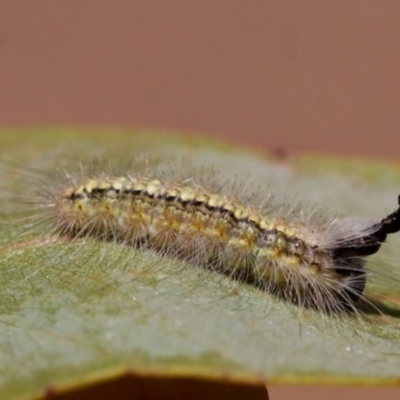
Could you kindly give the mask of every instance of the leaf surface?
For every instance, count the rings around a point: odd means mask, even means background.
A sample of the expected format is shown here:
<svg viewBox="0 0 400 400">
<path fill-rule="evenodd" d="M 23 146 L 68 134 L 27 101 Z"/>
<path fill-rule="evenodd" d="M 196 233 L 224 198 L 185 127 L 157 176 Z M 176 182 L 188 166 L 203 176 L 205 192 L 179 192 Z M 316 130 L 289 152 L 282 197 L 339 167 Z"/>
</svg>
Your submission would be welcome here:
<svg viewBox="0 0 400 400">
<path fill-rule="evenodd" d="M 400 235 L 393 235 L 380 252 L 369 259 L 368 268 L 375 272 L 367 291 L 384 304 L 382 314 L 369 311 L 364 316 L 322 316 L 316 312 L 299 309 L 245 284 L 241 284 L 209 271 L 204 271 L 149 251 L 131 249 L 115 243 L 46 241 L 45 231 L 24 236 L 23 211 L 7 203 L 8 192 L 4 188 L 1 215 L 0 250 L 0 398 L 39 398 L 49 386 L 61 391 L 121 376 L 128 372 L 139 375 L 165 377 L 188 377 L 253 384 L 267 383 L 336 384 L 397 384 L 400 373 L 400 287 L 399 283 Z M 228 177 L 247 180 L 275 194 L 284 202 L 311 201 L 329 208 L 333 214 L 381 218 L 395 209 L 400 185 L 400 167 L 388 163 L 306 156 L 280 161 L 207 139 L 191 139 L 136 131 L 56 129 L 0 131 L 1 160 L 1 186 L 18 192 L 18 180 L 7 176 L 10 164 L 47 170 L 57 167 L 60 160 L 86 160 L 100 154 L 128 159 L 138 151 L 155 152 L 170 160 L 179 160 L 184 156 L 195 164 L 219 170 Z"/>
</svg>

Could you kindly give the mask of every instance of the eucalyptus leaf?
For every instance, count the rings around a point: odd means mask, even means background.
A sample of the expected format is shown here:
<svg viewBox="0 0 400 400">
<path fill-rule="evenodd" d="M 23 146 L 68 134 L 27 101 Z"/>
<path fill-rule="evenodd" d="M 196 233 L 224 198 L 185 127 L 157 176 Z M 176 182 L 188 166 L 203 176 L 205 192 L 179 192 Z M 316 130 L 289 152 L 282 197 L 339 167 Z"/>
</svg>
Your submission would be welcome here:
<svg viewBox="0 0 400 400">
<path fill-rule="evenodd" d="M 370 307 L 358 315 L 324 316 L 315 311 L 300 309 L 255 288 L 209 271 L 205 271 L 148 250 L 132 249 L 117 243 L 101 243 L 91 240 L 69 243 L 63 240 L 46 241 L 45 225 L 37 227 L 32 234 L 24 235 L 24 210 L 9 203 L 9 191 L 19 191 L 18 178 L 9 172 L 16 165 L 26 169 L 25 181 L 33 169 L 48 171 L 57 168 L 65 159 L 71 162 L 84 161 L 100 155 L 128 160 L 138 152 L 161 154 L 166 160 L 179 161 L 182 157 L 189 158 L 193 164 L 209 169 L 214 168 L 235 181 L 243 179 L 276 195 L 280 201 L 288 203 L 303 201 L 315 203 L 332 215 L 382 218 L 395 209 L 400 186 L 400 167 L 389 163 L 311 156 L 300 156 L 283 161 L 204 138 L 190 139 L 182 136 L 140 131 L 55 129 L 3 130 L 0 134 L 1 161 L 0 184 L 2 189 L 0 245 L 0 398 L 35 398 L 47 388 L 73 388 L 121 375 L 129 369 L 139 374 L 224 380 L 251 384 L 274 383 L 396 385 L 400 374 L 400 286 L 399 282 L 400 234 L 391 236 L 380 252 L 368 259 L 367 268 L 373 272 L 366 291 L 380 305 L 380 314 Z"/>
</svg>

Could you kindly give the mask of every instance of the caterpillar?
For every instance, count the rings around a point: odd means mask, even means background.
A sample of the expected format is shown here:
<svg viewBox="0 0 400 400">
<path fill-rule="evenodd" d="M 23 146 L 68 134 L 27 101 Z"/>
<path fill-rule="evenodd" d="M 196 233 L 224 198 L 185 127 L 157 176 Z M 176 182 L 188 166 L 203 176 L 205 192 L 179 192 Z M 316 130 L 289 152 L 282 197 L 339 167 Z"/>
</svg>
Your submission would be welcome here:
<svg viewBox="0 0 400 400">
<path fill-rule="evenodd" d="M 400 231 L 400 208 L 381 220 L 354 218 L 337 219 L 328 216 L 325 211 L 312 209 L 301 203 L 290 212 L 267 195 L 259 201 L 256 196 L 245 196 L 246 189 L 236 190 L 229 182 L 219 178 L 204 178 L 204 174 L 191 167 L 173 170 L 162 165 L 149 167 L 150 163 L 133 162 L 134 167 L 118 172 L 91 172 L 87 166 L 79 164 L 75 171 L 65 170 L 50 179 L 43 179 L 29 199 L 34 209 L 31 218 L 38 223 L 47 225 L 49 235 L 71 239 L 91 238 L 102 241 L 115 241 L 128 246 L 152 249 L 168 257 L 179 258 L 191 264 L 229 276 L 233 279 L 251 284 L 277 297 L 305 308 L 315 309 L 323 313 L 335 314 L 357 310 L 359 300 L 363 295 L 368 275 L 364 266 L 366 257 L 377 252 L 388 235 Z"/>
</svg>

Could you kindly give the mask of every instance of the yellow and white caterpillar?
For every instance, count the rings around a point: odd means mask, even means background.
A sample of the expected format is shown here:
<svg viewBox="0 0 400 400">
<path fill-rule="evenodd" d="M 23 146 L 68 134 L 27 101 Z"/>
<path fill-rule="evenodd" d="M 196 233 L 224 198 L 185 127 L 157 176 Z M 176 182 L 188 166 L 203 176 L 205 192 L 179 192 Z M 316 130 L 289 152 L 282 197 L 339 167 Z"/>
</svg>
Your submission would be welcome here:
<svg viewBox="0 0 400 400">
<path fill-rule="evenodd" d="M 123 172 L 90 172 L 86 166 L 80 165 L 75 172 L 63 171 L 49 181 L 45 178 L 29 197 L 33 206 L 32 217 L 36 222 L 48 224 L 50 235 L 74 239 L 87 237 L 107 241 L 116 241 L 129 246 L 153 249 L 169 257 L 175 257 L 254 285 L 272 294 L 303 307 L 316 309 L 324 313 L 338 313 L 356 310 L 358 301 L 363 294 L 367 277 L 363 258 L 376 252 L 389 234 L 400 231 L 400 208 L 381 220 L 370 220 L 353 218 L 335 219 L 320 211 L 311 211 L 300 205 L 291 214 L 267 196 L 260 201 L 236 193 L 229 183 L 222 180 L 208 178 L 191 167 L 176 171 L 155 165 L 151 168 L 138 162 Z"/>
</svg>

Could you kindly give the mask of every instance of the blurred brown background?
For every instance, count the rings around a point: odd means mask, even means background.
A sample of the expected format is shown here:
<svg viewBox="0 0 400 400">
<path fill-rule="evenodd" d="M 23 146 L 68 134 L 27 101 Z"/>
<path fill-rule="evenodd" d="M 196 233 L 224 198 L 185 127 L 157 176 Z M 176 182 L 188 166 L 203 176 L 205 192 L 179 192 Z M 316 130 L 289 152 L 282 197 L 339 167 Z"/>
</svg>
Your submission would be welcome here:
<svg viewBox="0 0 400 400">
<path fill-rule="evenodd" d="M 0 1 L 0 126 L 66 124 L 135 126 L 168 129 L 219 136 L 262 148 L 307 150 L 398 158 L 400 147 L 400 1 L 346 0 L 275 0 L 196 0 L 134 0 Z"/>
<path fill-rule="evenodd" d="M 0 127 L 42 125 L 131 126 L 209 134 L 260 148 L 305 150 L 399 158 L 400 94 L 400 1 L 346 0 L 275 0 L 195 0 L 132 0 L 0 1 Z M 330 398 L 355 399 L 390 398 L 391 391 L 338 392 L 332 389 L 270 389 L 271 400 L 294 398 L 301 393 L 308 399 Z"/>
</svg>

